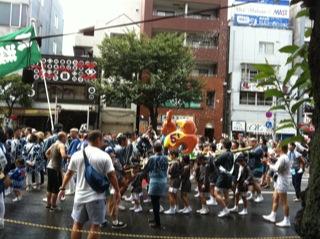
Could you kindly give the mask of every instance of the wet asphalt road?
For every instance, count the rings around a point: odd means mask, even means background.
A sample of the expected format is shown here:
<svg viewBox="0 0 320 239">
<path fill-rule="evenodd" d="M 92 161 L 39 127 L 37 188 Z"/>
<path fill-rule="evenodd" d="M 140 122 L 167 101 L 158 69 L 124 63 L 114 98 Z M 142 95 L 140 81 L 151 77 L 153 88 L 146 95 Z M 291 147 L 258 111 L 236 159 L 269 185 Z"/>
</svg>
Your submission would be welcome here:
<svg viewBox="0 0 320 239">
<path fill-rule="evenodd" d="M 147 235 L 168 236 L 193 237 L 229 237 L 233 238 L 248 237 L 271 237 L 296 236 L 293 227 L 289 228 L 279 228 L 262 220 L 262 215 L 270 212 L 272 195 L 270 191 L 265 191 L 263 195 L 265 200 L 259 204 L 250 201 L 248 209 L 249 214 L 244 217 L 234 214 L 222 219 L 218 218 L 217 215 L 220 210 L 218 206 L 211 206 L 209 215 L 202 216 L 195 213 L 195 210 L 200 208 L 198 200 L 193 198 L 193 192 L 192 197 L 193 214 L 187 215 L 179 215 L 171 216 L 162 214 L 161 218 L 164 229 L 160 230 L 152 229 L 148 227 L 148 218 L 152 216 L 149 212 L 150 204 L 143 205 L 144 212 L 137 214 L 127 210 L 120 213 L 120 219 L 124 221 L 128 224 L 127 228 L 120 231 L 113 230 L 109 227 L 103 229 L 103 231 L 121 233 L 140 235 Z M 73 200 L 72 196 L 67 197 L 66 201 L 60 204 L 63 210 L 60 212 L 49 212 L 42 201 L 44 195 L 44 191 L 40 192 L 35 192 L 25 193 L 22 201 L 18 203 L 12 203 L 12 196 L 6 197 L 6 213 L 5 218 L 47 225 L 65 227 L 71 227 L 72 221 L 70 216 L 72 207 Z M 4 231 L 0 231 L 0 239 L 27 239 L 31 238 L 40 239 L 63 239 L 70 238 L 70 232 L 52 230 L 22 225 L 18 225 L 10 223 L 6 223 Z M 292 222 L 296 213 L 300 208 L 300 203 L 293 203 L 293 197 L 292 190 L 288 197 L 289 202 L 291 221 Z M 130 238 L 127 236 L 102 236 L 102 238 Z M 277 218 L 278 221 L 283 219 L 282 211 L 279 207 Z M 162 204 L 167 208 L 167 200 L 162 200 Z M 306 187 L 307 179 L 303 180 L 303 187 Z M 128 209 L 131 205 L 130 203 L 124 203 Z M 142 238 L 138 236 L 135 238 Z"/>
</svg>

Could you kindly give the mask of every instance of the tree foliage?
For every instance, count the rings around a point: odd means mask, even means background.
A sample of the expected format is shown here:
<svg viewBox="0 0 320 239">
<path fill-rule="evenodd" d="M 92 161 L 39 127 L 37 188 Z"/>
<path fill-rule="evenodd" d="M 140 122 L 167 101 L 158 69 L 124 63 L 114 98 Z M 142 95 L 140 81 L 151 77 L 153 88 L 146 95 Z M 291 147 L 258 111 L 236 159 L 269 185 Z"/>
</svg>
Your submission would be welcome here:
<svg viewBox="0 0 320 239">
<path fill-rule="evenodd" d="M 29 96 L 32 92 L 32 88 L 30 84 L 27 84 L 23 82 L 22 83 L 21 76 L 17 74 L 13 74 L 4 77 L 0 77 L 0 101 L 5 103 L 7 107 L 4 113 L 6 118 L 10 118 L 13 112 L 13 109 L 16 104 L 20 104 L 21 106 L 26 107 L 31 105 L 31 99 Z"/>
<path fill-rule="evenodd" d="M 289 116 L 289 118 L 282 120 L 279 125 L 277 125 L 276 131 L 288 128 L 294 128 L 298 133 L 297 137 L 292 137 L 285 141 L 284 143 L 297 141 L 297 139 L 304 140 L 300 133 L 295 117 L 299 110 L 306 104 L 313 104 L 311 80 L 308 58 L 308 44 L 304 43 L 302 46 L 290 45 L 282 47 L 279 51 L 284 54 L 288 55 L 286 64 L 290 66 L 290 68 L 283 79 L 279 77 L 278 68 L 273 66 L 268 63 L 255 65 L 255 67 L 259 72 L 256 78 L 258 81 L 258 86 L 266 88 L 265 95 L 267 97 L 274 97 L 275 99 L 273 106 L 269 109 L 272 111 L 276 111 L 281 110 L 287 112 Z M 307 16 L 308 12 L 305 8 L 297 14 L 297 17 Z M 308 28 L 304 36 L 308 37 L 310 33 Z"/>
<path fill-rule="evenodd" d="M 156 128 L 158 112 L 158 108 L 165 105 L 169 101 L 175 102 L 177 107 L 184 107 L 191 102 L 198 102 L 201 97 L 201 89 L 202 85 L 199 80 L 189 77 L 194 66 L 194 60 L 191 50 L 183 46 L 183 38 L 177 34 L 165 33 L 161 33 L 152 38 L 142 35 L 140 37 L 133 33 L 129 33 L 118 37 L 110 37 L 106 36 L 99 47 L 101 52 L 101 57 L 99 62 L 104 72 L 104 76 L 106 79 L 96 86 L 99 92 L 107 103 L 116 102 L 123 104 L 134 103 L 138 105 L 144 105 L 149 111 L 153 127 Z"/>
</svg>

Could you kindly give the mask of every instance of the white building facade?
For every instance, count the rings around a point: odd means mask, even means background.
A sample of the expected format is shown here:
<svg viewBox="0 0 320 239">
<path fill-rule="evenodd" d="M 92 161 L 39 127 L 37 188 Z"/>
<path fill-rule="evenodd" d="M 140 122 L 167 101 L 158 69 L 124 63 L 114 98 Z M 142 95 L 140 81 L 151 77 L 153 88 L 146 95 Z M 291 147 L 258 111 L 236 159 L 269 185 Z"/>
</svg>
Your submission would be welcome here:
<svg viewBox="0 0 320 239">
<path fill-rule="evenodd" d="M 287 55 L 279 52 L 280 48 L 292 44 L 292 30 L 289 29 L 289 1 L 279 1 L 278 5 L 272 4 L 273 1 L 265 0 L 260 3 L 255 3 L 244 5 L 235 8 L 232 14 L 230 30 L 229 69 L 231 84 L 231 88 L 228 92 L 230 96 L 231 126 L 231 132 L 234 136 L 241 134 L 256 136 L 275 136 L 275 127 L 282 119 L 289 118 L 285 112 L 267 113 L 274 102 L 274 99 L 265 97 L 265 89 L 257 86 L 255 77 L 258 73 L 253 64 L 263 64 L 267 62 L 274 66 L 281 66 L 279 70 L 279 76 L 283 79 L 290 65 L 286 65 Z M 278 138 L 284 138 L 290 135 L 295 134 L 295 130 L 287 129 L 277 132 Z M 238 0 L 235 4 L 243 2 Z"/>
<path fill-rule="evenodd" d="M 99 57 L 100 53 L 98 48 L 105 36 L 114 37 L 133 31 L 137 34 L 140 34 L 140 24 L 135 24 L 124 27 L 113 27 L 113 26 L 140 21 L 141 17 L 141 0 L 118 0 L 116 4 L 110 4 L 108 8 L 106 8 L 105 17 L 96 21 L 95 25 L 83 29 L 81 34 L 76 35 L 73 47 L 75 57 L 89 57 L 92 53 L 94 57 Z M 103 102 L 101 102 L 100 109 L 100 127 L 103 132 L 111 133 L 128 132 L 134 132 L 136 129 L 136 114 L 137 108 L 135 104 L 125 105 L 107 105 Z M 110 27 L 109 29 L 101 30 L 96 30 L 105 27 Z"/>
</svg>

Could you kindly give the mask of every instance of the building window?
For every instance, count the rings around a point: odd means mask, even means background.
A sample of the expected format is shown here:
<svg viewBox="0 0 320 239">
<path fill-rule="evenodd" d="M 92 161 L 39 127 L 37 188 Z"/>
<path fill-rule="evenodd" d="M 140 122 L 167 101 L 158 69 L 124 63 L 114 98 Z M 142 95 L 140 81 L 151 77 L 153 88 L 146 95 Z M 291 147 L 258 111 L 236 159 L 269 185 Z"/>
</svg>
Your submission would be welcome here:
<svg viewBox="0 0 320 239">
<path fill-rule="evenodd" d="M 0 25 L 10 26 L 10 17 L 11 9 L 11 5 L 10 3 L 0 2 Z"/>
<path fill-rule="evenodd" d="M 192 73 L 193 76 L 203 76 L 208 77 L 213 76 L 217 74 L 217 70 L 218 66 L 217 63 L 213 63 L 215 64 L 197 64 L 195 68 Z"/>
<path fill-rule="evenodd" d="M 16 27 L 23 27 L 27 25 L 28 7 L 26 4 L 16 4 L 10 3 L 0 2 L 0 25 Z"/>
<path fill-rule="evenodd" d="M 269 55 L 273 55 L 274 53 L 274 43 L 270 42 L 259 42 L 259 52 L 260 54 Z"/>
<path fill-rule="evenodd" d="M 53 43 L 53 54 L 55 54 L 56 56 L 57 52 L 57 45 L 55 41 Z"/>
<path fill-rule="evenodd" d="M 252 82 L 256 79 L 255 78 L 258 73 L 259 72 L 255 69 L 254 69 L 253 65 L 249 64 L 242 64 L 241 67 L 241 81 Z"/>
<path fill-rule="evenodd" d="M 55 13 L 55 18 L 54 21 L 56 30 L 57 29 L 59 28 L 59 19 L 57 15 Z"/>
<path fill-rule="evenodd" d="M 209 34 L 190 33 L 188 34 L 187 35 L 186 42 L 188 46 L 190 46 L 194 48 L 215 48 L 218 46 L 219 40 L 219 34 L 213 34 L 209 33 Z"/>
<path fill-rule="evenodd" d="M 21 5 L 19 4 L 12 4 L 11 20 L 11 26 L 15 26 L 19 27 L 20 25 L 20 11 Z"/>
<path fill-rule="evenodd" d="M 265 98 L 265 96 L 264 92 L 249 92 L 243 91 L 241 92 L 240 93 L 240 104 L 244 105 L 248 105 L 265 106 L 271 106 L 272 104 L 272 98 Z"/>
<path fill-rule="evenodd" d="M 21 27 L 25 27 L 27 25 L 28 21 L 28 14 L 29 16 L 28 9 L 28 5 L 24 4 L 22 5 L 21 18 Z"/>
<path fill-rule="evenodd" d="M 215 92 L 213 91 L 208 91 L 207 93 L 206 104 L 207 106 L 214 107 L 215 97 Z"/>
</svg>

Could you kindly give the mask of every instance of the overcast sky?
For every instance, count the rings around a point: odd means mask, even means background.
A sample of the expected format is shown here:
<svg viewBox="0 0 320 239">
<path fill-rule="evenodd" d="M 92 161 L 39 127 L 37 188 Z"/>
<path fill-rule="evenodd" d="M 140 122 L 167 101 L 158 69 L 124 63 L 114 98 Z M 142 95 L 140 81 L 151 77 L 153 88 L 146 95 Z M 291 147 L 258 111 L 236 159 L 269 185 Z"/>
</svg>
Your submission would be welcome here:
<svg viewBox="0 0 320 239">
<path fill-rule="evenodd" d="M 63 7 L 65 24 L 64 27 L 64 32 L 66 33 L 70 32 L 74 32 L 78 30 L 82 27 L 86 27 L 92 25 L 99 19 L 103 18 L 106 6 L 112 0 L 91 0 L 87 1 L 83 0 L 60 0 Z M 73 42 L 74 36 L 64 37 L 63 53 L 67 55 L 73 54 L 72 46 Z"/>
</svg>

